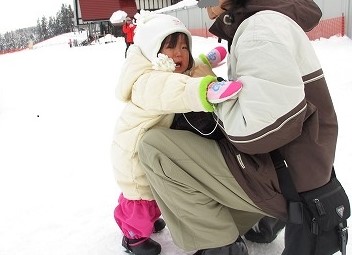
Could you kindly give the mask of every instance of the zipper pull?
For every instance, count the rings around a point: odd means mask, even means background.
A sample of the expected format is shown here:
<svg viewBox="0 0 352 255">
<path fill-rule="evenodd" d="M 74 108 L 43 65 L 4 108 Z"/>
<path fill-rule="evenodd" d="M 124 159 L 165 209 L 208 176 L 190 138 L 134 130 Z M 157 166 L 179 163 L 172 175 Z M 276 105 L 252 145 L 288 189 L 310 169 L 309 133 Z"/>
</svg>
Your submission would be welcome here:
<svg viewBox="0 0 352 255">
<path fill-rule="evenodd" d="M 319 215 L 322 216 L 326 214 L 326 213 L 325 209 L 323 205 L 320 201 L 319 199 L 313 199 L 313 203 L 314 202 L 317 209 Z"/>
<path fill-rule="evenodd" d="M 314 217 L 311 222 L 311 231 L 314 235 L 318 235 L 319 233 L 319 225 L 316 219 Z"/>
</svg>

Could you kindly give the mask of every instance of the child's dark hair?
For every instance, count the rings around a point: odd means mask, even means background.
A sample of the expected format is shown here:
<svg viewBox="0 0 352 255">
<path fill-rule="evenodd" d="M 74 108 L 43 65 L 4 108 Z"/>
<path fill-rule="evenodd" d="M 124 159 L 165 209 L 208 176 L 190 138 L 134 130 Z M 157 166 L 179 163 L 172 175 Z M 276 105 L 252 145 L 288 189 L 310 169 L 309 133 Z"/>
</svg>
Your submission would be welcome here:
<svg viewBox="0 0 352 255">
<path fill-rule="evenodd" d="M 184 36 L 186 39 L 187 49 L 188 47 L 189 53 L 189 63 L 187 69 L 188 70 L 189 70 L 193 67 L 194 63 L 194 61 L 193 57 L 191 53 L 190 45 L 188 36 L 184 33 L 180 32 L 176 32 L 167 36 L 163 41 L 161 45 L 160 50 L 158 53 L 160 53 L 161 49 L 163 49 L 165 45 L 168 45 L 168 47 L 173 48 L 175 48 L 177 44 L 177 42 L 180 36 Z"/>
</svg>

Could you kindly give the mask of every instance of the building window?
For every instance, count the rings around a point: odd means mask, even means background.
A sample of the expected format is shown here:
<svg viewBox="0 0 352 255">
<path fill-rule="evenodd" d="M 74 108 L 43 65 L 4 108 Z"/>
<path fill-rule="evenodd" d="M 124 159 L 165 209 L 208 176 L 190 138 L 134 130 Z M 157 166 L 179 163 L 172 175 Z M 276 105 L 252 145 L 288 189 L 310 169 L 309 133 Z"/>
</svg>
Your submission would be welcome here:
<svg viewBox="0 0 352 255">
<path fill-rule="evenodd" d="M 142 9 L 151 11 L 159 9 L 164 8 L 182 1 L 183 0 L 136 0 L 137 9 L 140 10 Z"/>
</svg>

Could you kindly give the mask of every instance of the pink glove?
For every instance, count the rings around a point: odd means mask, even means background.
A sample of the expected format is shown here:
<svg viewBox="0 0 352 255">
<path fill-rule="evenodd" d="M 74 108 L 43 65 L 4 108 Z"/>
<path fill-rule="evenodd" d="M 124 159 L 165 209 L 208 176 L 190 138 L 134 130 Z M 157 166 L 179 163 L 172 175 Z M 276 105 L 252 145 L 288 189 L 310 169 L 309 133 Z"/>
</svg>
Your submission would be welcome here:
<svg viewBox="0 0 352 255">
<path fill-rule="evenodd" d="M 226 57 L 227 53 L 226 49 L 222 46 L 218 46 L 213 49 L 205 55 L 203 53 L 199 55 L 199 57 L 203 63 L 213 68 L 218 66 L 224 59 Z"/>
<path fill-rule="evenodd" d="M 243 84 L 239 81 L 222 81 L 218 82 L 213 82 L 209 84 L 207 92 L 207 98 L 209 102 L 215 104 L 223 102 L 231 98 L 234 98 L 241 90 L 243 86 Z"/>
</svg>

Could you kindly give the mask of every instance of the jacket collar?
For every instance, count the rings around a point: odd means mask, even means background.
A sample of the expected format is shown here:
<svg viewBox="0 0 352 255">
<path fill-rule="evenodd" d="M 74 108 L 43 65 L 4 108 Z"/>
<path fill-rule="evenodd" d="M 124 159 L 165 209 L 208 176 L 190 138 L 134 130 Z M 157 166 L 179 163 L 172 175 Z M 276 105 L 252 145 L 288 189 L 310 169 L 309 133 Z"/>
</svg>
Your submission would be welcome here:
<svg viewBox="0 0 352 255">
<path fill-rule="evenodd" d="M 240 24 L 249 17 L 260 11 L 267 10 L 277 11 L 291 18 L 306 32 L 310 31 L 318 24 L 322 14 L 320 9 L 313 0 L 248 0 L 245 7 L 236 7 L 236 6 L 220 15 L 215 21 L 209 30 L 213 34 L 221 38 L 231 42 Z"/>
</svg>

